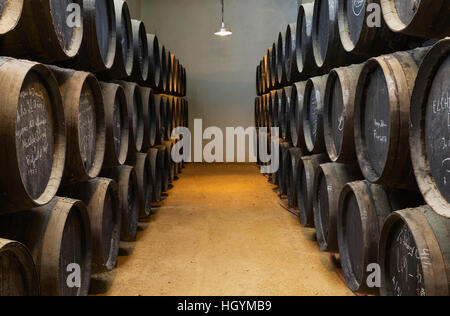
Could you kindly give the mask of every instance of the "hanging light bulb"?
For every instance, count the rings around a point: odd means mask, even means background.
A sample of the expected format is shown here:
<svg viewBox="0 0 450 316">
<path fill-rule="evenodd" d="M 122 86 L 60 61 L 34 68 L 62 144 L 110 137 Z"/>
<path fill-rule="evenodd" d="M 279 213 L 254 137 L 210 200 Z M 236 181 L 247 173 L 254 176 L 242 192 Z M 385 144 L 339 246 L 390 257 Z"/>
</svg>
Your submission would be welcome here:
<svg viewBox="0 0 450 316">
<path fill-rule="evenodd" d="M 217 32 L 216 31 L 215 35 L 218 36 L 224 37 L 229 36 L 233 34 L 230 28 L 228 28 L 225 26 L 224 17 L 224 0 L 221 0 L 222 6 L 222 22 L 221 26 Z"/>
</svg>

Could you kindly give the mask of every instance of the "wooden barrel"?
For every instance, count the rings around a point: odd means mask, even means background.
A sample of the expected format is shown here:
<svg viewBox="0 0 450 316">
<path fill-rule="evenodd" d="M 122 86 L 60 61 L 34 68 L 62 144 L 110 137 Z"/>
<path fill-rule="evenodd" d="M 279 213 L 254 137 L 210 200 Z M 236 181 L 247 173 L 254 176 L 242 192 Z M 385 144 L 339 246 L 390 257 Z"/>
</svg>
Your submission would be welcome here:
<svg viewBox="0 0 450 316">
<path fill-rule="evenodd" d="M 122 86 L 124 90 L 127 102 L 128 109 L 129 123 L 129 146 L 127 159 L 127 163 L 134 164 L 135 160 L 135 153 L 141 151 L 143 147 L 144 131 L 143 103 L 140 88 L 137 84 L 129 82 L 122 81 L 118 81 L 114 82 Z"/>
<path fill-rule="evenodd" d="M 83 37 L 83 29 L 82 25 L 69 25 L 66 21 L 72 21 L 69 16 L 73 12 L 66 10 L 71 3 L 83 7 L 82 0 L 69 0 L 59 1 L 47 0 L 31 1 L 25 0 L 2 0 L 0 4 L 0 55 L 34 60 L 47 63 L 59 62 L 72 58 L 79 52 Z"/>
<path fill-rule="evenodd" d="M 115 59 L 117 38 L 116 33 L 116 20 L 115 9 L 113 0 L 83 0 L 84 36 L 79 53 L 73 60 L 63 64 L 67 68 L 73 68 L 88 71 L 95 73 L 102 73 L 112 68 Z"/>
<path fill-rule="evenodd" d="M 171 53 L 170 55 L 169 62 L 170 66 L 169 81 L 167 94 L 174 95 L 175 93 L 174 89 L 175 83 L 176 62 L 176 58 L 175 54 Z"/>
<path fill-rule="evenodd" d="M 174 96 L 173 99 L 173 114 L 172 129 L 176 129 L 179 125 L 179 114 L 180 102 L 180 98 L 176 96 Z"/>
<path fill-rule="evenodd" d="M 279 32 L 277 44 L 276 46 L 277 50 L 276 59 L 276 63 L 278 82 L 281 87 L 287 86 L 286 65 L 286 32 Z"/>
<path fill-rule="evenodd" d="M 147 153 L 137 153 L 137 157 L 136 162 L 134 169 L 136 173 L 137 179 L 137 189 L 139 197 L 139 202 L 140 208 L 139 219 L 146 220 L 151 214 L 152 208 L 153 186 L 151 174 L 151 162 L 149 157 Z"/>
<path fill-rule="evenodd" d="M 140 210 L 140 205 L 138 181 L 137 174 L 133 167 L 127 166 L 120 166 L 115 168 L 103 170 L 101 176 L 107 178 L 114 180 L 119 185 L 119 202 L 122 218 L 121 232 L 120 237 L 122 241 L 133 241 L 136 239 Z"/>
<path fill-rule="evenodd" d="M 260 96 L 262 94 L 261 81 L 261 68 L 259 64 L 256 69 L 256 90 L 257 96 Z"/>
<path fill-rule="evenodd" d="M 98 176 L 102 168 L 105 154 L 105 114 L 102 91 L 98 81 L 91 73 L 76 71 L 50 66 L 50 68 L 57 79 L 63 100 L 65 121 L 67 132 L 67 146 L 66 161 L 63 181 L 65 184 L 88 181 Z"/>
<path fill-rule="evenodd" d="M 281 155 L 282 148 L 287 146 L 287 144 L 283 144 L 286 142 L 282 139 L 278 139 L 279 143 L 278 154 L 279 161 L 279 165 L 278 169 L 274 170 L 271 170 L 274 172 L 270 174 L 269 181 L 269 183 L 278 186 L 280 185 L 280 177 L 281 179 L 280 172 L 282 171 L 283 165 L 283 161 Z M 267 149 L 269 154 L 273 153 L 272 152 L 272 135 L 269 133 L 267 133 Z"/>
<path fill-rule="evenodd" d="M 354 108 L 357 84 L 363 65 L 359 64 L 352 66 L 334 69 L 330 72 L 326 86 L 325 92 L 324 111 L 324 134 L 327 151 L 331 161 L 341 163 L 352 163 L 356 162 L 356 157 L 354 135 Z"/>
<path fill-rule="evenodd" d="M 168 134 L 167 129 L 167 117 L 166 119 L 167 111 L 166 109 L 168 105 L 168 100 L 167 96 L 163 95 L 159 95 L 160 97 L 160 127 L 161 141 L 167 140 L 166 139 L 166 135 Z M 156 104 L 158 104 L 157 100 L 155 100 Z"/>
<path fill-rule="evenodd" d="M 21 242 L 29 249 L 35 262 L 43 296 L 87 296 L 89 291 L 92 263 L 92 238 L 88 212 L 82 201 L 56 197 L 48 205 L 38 208 L 13 214 L 2 216 L 0 223 L 0 235 L 5 238 Z M 78 279 L 81 283 L 77 284 Z"/>
<path fill-rule="evenodd" d="M 299 162 L 299 167 L 296 187 L 297 191 L 296 195 L 298 200 L 299 213 L 301 224 L 305 227 L 310 228 L 314 228 L 314 210 L 313 206 L 314 192 L 314 180 L 320 165 L 329 161 L 326 155 L 320 154 L 322 155 L 304 156 Z"/>
<path fill-rule="evenodd" d="M 316 76 L 320 74 L 315 62 L 314 55 L 312 35 L 313 29 L 313 25 L 314 3 L 305 3 L 300 6 L 297 20 L 296 39 L 296 48 L 297 68 L 301 76 L 300 80 L 306 80 L 310 77 Z"/>
<path fill-rule="evenodd" d="M 0 36 L 6 34 L 16 28 L 21 18 L 25 1 L 3 0 L 0 4 Z"/>
<path fill-rule="evenodd" d="M 301 74 L 298 69 L 297 58 L 297 23 L 292 23 L 287 26 L 286 34 L 285 39 L 285 66 L 286 78 L 287 84 L 291 84 L 301 80 L 302 79 Z"/>
<path fill-rule="evenodd" d="M 287 165 L 289 164 L 290 160 L 289 151 L 292 147 L 291 146 L 288 142 L 285 141 L 280 143 L 280 153 L 279 158 L 280 160 L 279 165 L 279 169 L 277 173 L 279 190 L 281 196 L 284 196 L 288 194 L 287 183 Z"/>
<path fill-rule="evenodd" d="M 339 250 L 341 262 L 347 286 L 354 292 L 366 294 L 378 294 L 379 289 L 370 287 L 367 283 L 370 274 L 367 270 L 369 265 L 378 262 L 378 245 L 380 237 L 380 233 L 385 220 L 392 212 L 410 207 L 415 207 L 423 205 L 423 198 L 416 192 L 393 189 L 373 184 L 367 181 L 358 181 L 347 184 L 342 191 L 339 201 L 338 222 L 338 232 Z"/>
<path fill-rule="evenodd" d="M 174 56 L 171 52 L 171 51 L 167 49 L 166 52 L 166 63 L 167 67 L 166 74 L 166 81 L 164 93 L 168 94 L 169 95 L 171 94 L 171 90 L 173 77 L 172 78 L 173 73 L 172 66 L 173 66 L 172 59 Z"/>
<path fill-rule="evenodd" d="M 189 127 L 189 102 L 187 100 L 183 100 L 185 101 L 185 108 L 184 127 Z"/>
<path fill-rule="evenodd" d="M 317 154 L 324 153 L 326 152 L 326 148 L 324 134 L 324 127 L 323 120 L 324 108 L 325 92 L 328 75 L 320 77 L 315 77 L 308 80 L 305 87 L 303 111 L 303 124 L 305 143 L 309 152 Z"/>
<path fill-rule="evenodd" d="M 385 23 L 386 23 L 392 31 L 425 38 L 442 38 L 450 36 L 450 26 L 447 19 L 450 15 L 450 4 L 445 0 L 424 0 L 418 1 L 380 0 Z"/>
<path fill-rule="evenodd" d="M 133 37 L 130 12 L 127 2 L 123 0 L 114 0 L 116 28 L 116 52 L 113 64 L 111 68 L 100 75 L 101 78 L 111 80 L 127 79 L 131 76 L 134 62 L 133 41 Z"/>
<path fill-rule="evenodd" d="M 154 90 L 161 94 L 165 92 L 167 83 L 167 54 L 166 49 L 164 45 L 160 45 L 160 54 L 161 66 L 159 84 L 156 90 Z"/>
<path fill-rule="evenodd" d="M 165 140 L 170 140 L 173 128 L 174 128 L 174 116 L 175 98 L 172 96 L 167 96 L 166 101 L 166 112 L 165 117 L 166 127 L 166 131 Z"/>
<path fill-rule="evenodd" d="M 181 96 L 184 97 L 187 95 L 187 73 L 185 68 L 183 66 L 182 79 L 182 92 Z"/>
<path fill-rule="evenodd" d="M 312 45 L 314 56 L 314 60 L 317 67 L 322 73 L 326 73 L 330 70 L 337 67 L 344 66 L 352 63 L 352 57 L 345 51 L 340 39 L 338 20 L 338 0 L 316 0 L 314 3 L 314 9 L 312 29 Z"/>
<path fill-rule="evenodd" d="M 268 48 L 267 57 L 267 67 L 269 76 L 268 80 L 269 90 L 271 90 L 276 89 L 275 84 L 274 86 L 275 80 L 274 68 L 273 63 L 274 57 L 273 46 L 271 46 Z"/>
<path fill-rule="evenodd" d="M 55 195 L 60 185 L 64 169 L 66 150 L 66 131 L 64 121 L 64 113 L 61 96 L 57 82 L 49 69 L 41 64 L 2 57 L 0 61 L 0 89 L 2 93 L 1 107 L 2 115 L 0 127 L 0 146 L 5 152 L 0 158 L 1 173 L 0 182 L 1 197 L 0 212 L 9 212 L 42 206 L 50 202 Z"/>
<path fill-rule="evenodd" d="M 164 139 L 165 129 L 165 105 L 166 101 L 164 96 L 158 94 L 154 94 L 155 106 L 155 114 L 156 126 L 155 145 L 160 145 Z"/>
<path fill-rule="evenodd" d="M 299 164 L 303 155 L 302 149 L 298 148 L 290 148 L 288 151 L 288 157 L 286 161 L 285 171 L 286 175 L 287 194 L 288 198 L 288 203 L 289 207 L 293 208 L 297 208 L 298 206 L 297 191 Z"/>
<path fill-rule="evenodd" d="M 339 253 L 338 242 L 337 227 L 339 204 L 339 200 L 342 190 L 347 183 L 359 180 L 363 178 L 358 167 L 353 165 L 340 164 L 336 163 L 321 164 L 315 175 L 314 184 L 313 202 L 315 227 L 317 232 L 317 239 L 321 250 L 325 252 L 335 253 Z"/>
<path fill-rule="evenodd" d="M 172 95 L 177 96 L 179 95 L 178 90 L 178 77 L 179 65 L 179 61 L 174 54 L 173 67 L 173 74 L 172 87 L 171 89 Z"/>
<path fill-rule="evenodd" d="M 368 1 L 339 1 L 338 21 L 341 41 L 346 51 L 361 56 L 372 57 L 403 50 L 412 49 L 416 41 L 406 36 L 394 33 L 388 28 L 384 20 L 380 18 L 380 27 L 369 24 L 374 23 L 373 18 L 374 11 L 371 6 L 376 5 L 379 9 L 380 0 L 370 0 Z M 402 2 L 412 2 L 410 0 Z"/>
<path fill-rule="evenodd" d="M 101 82 L 100 84 L 102 91 L 105 110 L 105 124 L 106 128 L 105 147 L 105 157 L 103 167 L 108 168 L 113 168 L 125 164 L 128 153 L 129 131 L 129 123 L 128 108 L 125 93 L 121 85 Z"/>
<path fill-rule="evenodd" d="M 162 177 L 162 193 L 166 193 L 169 189 L 169 185 L 171 172 L 171 157 L 167 147 L 163 144 L 155 147 L 159 151 L 162 158 L 162 164 L 163 168 L 161 169 Z"/>
<path fill-rule="evenodd" d="M 161 201 L 162 193 L 162 189 L 164 162 L 163 152 L 156 147 L 155 147 L 148 150 L 148 155 L 150 160 L 151 170 L 151 179 L 153 186 L 153 191 L 152 202 L 157 203 Z"/>
<path fill-rule="evenodd" d="M 272 127 L 280 127 L 280 116 L 279 118 L 280 112 L 280 98 L 278 94 L 280 90 L 273 90 L 272 92 L 271 90 L 270 102 L 269 106 L 271 110 L 272 120 L 271 118 L 272 123 Z"/>
<path fill-rule="evenodd" d="M 132 74 L 129 80 L 139 84 L 144 85 L 148 79 L 149 75 L 149 50 L 147 36 L 147 32 L 144 23 L 141 21 L 132 19 L 131 21 L 133 37 L 133 43 L 134 61 Z"/>
<path fill-rule="evenodd" d="M 153 34 L 147 34 L 147 40 L 149 52 L 149 65 L 147 85 L 153 89 L 157 89 L 160 83 L 161 75 L 161 63 L 160 48 L 159 41 L 157 36 Z"/>
<path fill-rule="evenodd" d="M 182 97 L 182 77 L 183 67 L 180 61 L 178 67 L 177 85 L 177 95 L 181 97 Z"/>
<path fill-rule="evenodd" d="M 411 100 L 411 112 L 410 145 L 414 170 L 418 185 L 428 205 L 441 215 L 450 218 L 450 192 L 449 188 L 450 178 L 450 102 L 448 93 L 450 65 L 450 40 L 442 40 L 436 44 L 423 61 L 418 74 Z"/>
<path fill-rule="evenodd" d="M 113 270 L 116 267 L 119 250 L 122 216 L 119 201 L 119 193 L 117 184 L 114 180 L 103 178 L 97 178 L 87 182 L 75 184 L 64 188 L 58 193 L 64 196 L 83 201 L 87 207 L 92 235 L 92 273 L 100 273 Z"/>
<path fill-rule="evenodd" d="M 0 297 L 16 297 L 39 296 L 40 292 L 40 286 L 38 277 L 33 259 L 28 249 L 23 244 L 5 239 L 0 239 L 0 281 Z"/>
<path fill-rule="evenodd" d="M 379 257 L 382 280 L 381 294 L 387 296 L 450 296 L 450 247 L 449 243 L 450 227 L 450 220 L 438 215 L 427 205 L 419 208 L 397 211 L 389 216 L 382 229 L 379 250 Z"/>
<path fill-rule="evenodd" d="M 268 93 L 268 89 L 266 81 L 266 77 L 267 75 L 265 66 L 264 61 L 264 57 L 261 61 L 260 65 L 261 69 L 261 81 L 262 95 Z"/>
<path fill-rule="evenodd" d="M 409 148 L 410 105 L 412 92 L 417 75 L 419 65 L 423 59 L 428 49 L 418 49 L 413 51 L 393 54 L 371 59 L 365 65 L 358 82 L 355 106 L 355 140 L 357 156 L 363 173 L 368 181 L 382 185 L 401 188 L 417 188 L 414 177 Z"/>
<path fill-rule="evenodd" d="M 263 60 L 265 76 L 265 81 L 266 91 L 267 93 L 270 91 L 271 87 L 271 80 L 270 76 L 271 76 L 270 72 L 269 57 L 269 50 L 264 57 Z M 269 49 L 270 51 L 270 48 Z"/>
<path fill-rule="evenodd" d="M 266 95 L 267 114 L 268 117 L 267 118 L 269 124 L 269 128 L 275 127 L 276 122 L 274 122 L 274 115 L 273 113 L 274 109 L 273 104 L 274 98 L 272 97 L 274 93 L 272 90 L 271 92 Z"/>
<path fill-rule="evenodd" d="M 282 137 L 288 141 L 290 141 L 290 115 L 291 111 L 290 108 L 291 104 L 292 88 L 291 86 L 284 88 L 280 90 L 281 92 L 281 103 L 280 101 L 281 106 L 280 108 L 281 118 L 280 123 L 281 121 L 281 133 Z"/>
<path fill-rule="evenodd" d="M 142 151 L 146 151 L 155 145 L 156 141 L 157 125 L 158 121 L 157 120 L 156 113 L 155 98 L 153 92 L 153 90 L 149 88 L 139 87 L 140 92 L 143 106 L 143 119 L 144 131 Z"/>
<path fill-rule="evenodd" d="M 298 148 L 306 149 L 304 134 L 303 123 L 303 111 L 304 97 L 304 93 L 306 82 L 298 82 L 293 85 L 292 88 L 290 111 L 289 119 L 290 139 L 294 147 L 300 147 Z"/>
<path fill-rule="evenodd" d="M 161 144 L 167 148 L 168 160 L 168 164 L 164 167 L 169 169 L 169 184 L 171 184 L 174 182 L 176 173 L 176 168 L 175 164 L 172 159 L 172 152 L 174 145 L 174 141 L 172 141 L 174 140 L 166 141 Z"/>
</svg>

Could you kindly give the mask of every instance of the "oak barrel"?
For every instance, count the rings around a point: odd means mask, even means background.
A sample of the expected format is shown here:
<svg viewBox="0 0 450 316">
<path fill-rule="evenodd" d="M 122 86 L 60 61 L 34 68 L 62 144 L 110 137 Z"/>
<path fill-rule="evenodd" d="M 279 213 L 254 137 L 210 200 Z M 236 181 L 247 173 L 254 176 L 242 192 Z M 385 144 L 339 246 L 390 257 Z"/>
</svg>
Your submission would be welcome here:
<svg viewBox="0 0 450 316">
<path fill-rule="evenodd" d="M 363 178 L 358 167 L 353 165 L 340 164 L 336 163 L 321 164 L 315 175 L 314 184 L 313 202 L 314 214 L 314 219 L 318 242 L 321 250 L 325 252 L 335 253 L 339 253 L 338 242 L 337 227 L 339 204 L 339 198 L 344 187 L 347 183 L 359 180 Z"/>
<path fill-rule="evenodd" d="M 360 1 L 347 0 L 343 1 L 339 1 L 338 21 L 341 41 L 346 51 L 360 56 L 373 57 L 393 52 L 415 48 L 419 44 L 417 40 L 401 34 L 397 34 L 391 31 L 382 17 L 378 15 L 380 6 L 380 0 L 372 0 Z M 396 2 L 403 2 L 412 4 L 412 0 L 396 0 Z"/>
<path fill-rule="evenodd" d="M 379 249 L 382 281 L 381 294 L 387 296 L 450 296 L 450 220 L 438 215 L 427 205 L 419 208 L 397 211 L 389 216 L 382 229 Z"/>
<path fill-rule="evenodd" d="M 299 215 L 301 223 L 304 227 L 310 228 L 314 228 L 314 210 L 313 206 L 314 194 L 314 180 L 320 165 L 329 161 L 327 156 L 323 154 L 319 154 L 321 155 L 305 156 L 299 162 L 299 167 L 296 187 L 299 211 Z"/>
<path fill-rule="evenodd" d="M 279 85 L 283 87 L 287 84 L 286 65 L 287 56 L 286 55 L 286 32 L 279 32 L 277 44 L 276 48 L 277 48 L 277 56 L 276 60 L 277 64 L 277 71 Z"/>
<path fill-rule="evenodd" d="M 132 19 L 131 22 L 133 37 L 133 41 L 134 61 L 132 74 L 130 80 L 142 85 L 148 80 L 149 72 L 149 50 L 148 45 L 147 34 L 145 26 L 142 21 Z"/>
<path fill-rule="evenodd" d="M 164 166 L 164 161 L 163 152 L 156 147 L 150 149 L 148 153 L 150 161 L 151 167 L 151 178 L 153 185 L 153 193 L 152 202 L 156 203 L 161 201 L 162 193 L 163 180 Z"/>
<path fill-rule="evenodd" d="M 20 241 L 29 248 L 35 262 L 41 286 L 41 295 L 46 296 L 86 296 L 89 290 L 92 262 L 92 238 L 88 212 L 83 202 L 66 198 L 56 197 L 46 206 L 13 214 L 2 216 L 0 223 L 0 237 Z"/>
<path fill-rule="evenodd" d="M 377 184 L 401 188 L 417 188 L 412 168 L 409 147 L 410 105 L 412 93 L 420 64 L 429 49 L 423 48 L 412 51 L 383 56 L 369 60 L 362 71 L 358 82 L 355 106 L 355 138 L 356 150 L 360 166 L 366 179 Z"/>
<path fill-rule="evenodd" d="M 161 63 L 160 48 L 159 41 L 157 36 L 153 34 L 147 34 L 147 39 L 149 54 L 149 62 L 148 60 L 149 65 L 147 85 L 153 89 L 157 89 L 160 83 L 161 75 Z"/>
<path fill-rule="evenodd" d="M 116 52 L 113 64 L 111 68 L 100 75 L 103 79 L 115 80 L 126 79 L 130 77 L 132 73 L 134 61 L 133 42 L 133 37 L 130 12 L 127 2 L 123 0 L 114 0 L 116 27 Z"/>
<path fill-rule="evenodd" d="M 75 199 L 83 201 L 86 206 L 89 217 L 92 236 L 92 273 L 100 273 L 113 270 L 116 267 L 119 250 L 122 216 L 120 207 L 118 185 L 114 180 L 103 178 L 97 178 L 87 182 L 75 184 L 64 188 L 60 190 L 59 194 Z"/>
<path fill-rule="evenodd" d="M 435 45 L 423 61 L 418 74 L 411 100 L 411 112 L 410 145 L 414 170 L 418 185 L 427 203 L 440 215 L 450 218 L 450 100 L 449 90 L 450 82 L 450 40 L 442 40 Z"/>
<path fill-rule="evenodd" d="M 306 150 L 306 145 L 305 141 L 303 123 L 303 116 L 304 94 L 306 82 L 297 82 L 292 87 L 292 94 L 290 100 L 291 100 L 289 120 L 290 120 L 289 126 L 290 132 L 290 139 L 294 147 L 298 147 Z"/>
<path fill-rule="evenodd" d="M 312 47 L 314 55 L 314 60 L 317 67 L 322 73 L 326 73 L 330 70 L 336 67 L 345 66 L 352 63 L 352 56 L 346 52 L 340 40 L 340 36 L 338 22 L 338 0 L 316 0 L 314 3 L 314 9 L 312 29 Z"/>
<path fill-rule="evenodd" d="M 95 73 L 101 73 L 111 69 L 114 63 L 116 52 L 116 43 L 117 39 L 116 32 L 116 14 L 113 0 L 83 0 L 83 11 L 84 25 L 83 23 L 84 34 L 83 39 L 79 53 L 73 60 L 63 64 L 68 68 L 74 68 Z"/>
<path fill-rule="evenodd" d="M 323 120 L 324 110 L 325 92 L 328 75 L 320 77 L 315 77 L 308 80 L 305 87 L 303 111 L 303 124 L 305 143 L 308 151 L 315 154 L 326 153 L 326 148 L 324 134 L 324 125 Z"/>
<path fill-rule="evenodd" d="M 409 0 L 380 0 L 384 19 L 391 30 L 402 33 L 414 36 L 419 36 L 425 38 L 442 38 L 450 36 L 450 26 L 447 19 L 450 15 L 450 3 L 445 0 L 423 0 L 419 1 Z"/>
<path fill-rule="evenodd" d="M 298 43 L 297 42 L 297 23 L 292 23 L 287 26 L 285 40 L 285 66 L 286 78 L 287 84 L 291 84 L 298 81 L 302 79 L 301 74 L 298 69 L 297 47 Z"/>
<path fill-rule="evenodd" d="M 171 155 L 168 149 L 168 147 L 163 144 L 155 147 L 160 153 L 162 161 L 161 177 L 162 179 L 161 184 L 162 182 L 162 193 L 166 193 L 169 189 L 169 185 L 171 173 Z"/>
<path fill-rule="evenodd" d="M 105 154 L 105 115 L 102 91 L 98 81 L 91 73 L 70 70 L 49 66 L 57 79 L 63 100 L 65 121 L 67 132 L 67 145 L 66 162 L 63 180 L 64 184 L 88 181 L 98 176 L 102 168 Z"/>
<path fill-rule="evenodd" d="M 104 169 L 101 174 L 102 177 L 108 178 L 113 180 L 118 184 L 119 190 L 119 204 L 122 217 L 121 233 L 120 237 L 122 241 L 133 241 L 136 239 L 140 210 L 140 204 L 137 174 L 133 167 L 129 166 L 121 166 L 111 169 Z"/>
<path fill-rule="evenodd" d="M 156 111 L 155 100 L 154 94 L 152 89 L 148 88 L 140 87 L 141 98 L 143 106 L 143 115 L 144 133 L 142 151 L 146 151 L 155 145 L 156 141 L 157 131 L 158 127 L 159 129 Z"/>
<path fill-rule="evenodd" d="M 1 173 L 0 182 L 1 197 L 0 212 L 8 212 L 28 209 L 44 205 L 51 201 L 55 195 L 60 185 L 64 169 L 66 150 L 66 132 L 61 94 L 55 77 L 47 67 L 37 63 L 0 57 L 0 88 L 2 92 L 0 122 L 0 146 L 5 152 L 0 158 Z"/>
<path fill-rule="evenodd" d="M 139 203 L 140 207 L 139 219 L 146 220 L 150 215 L 152 210 L 152 206 L 153 186 L 151 172 L 151 162 L 149 157 L 147 153 L 137 153 L 136 163 L 134 167 L 136 173 L 137 179 L 137 189 L 139 197 Z"/>
<path fill-rule="evenodd" d="M 106 168 L 113 168 L 125 164 L 128 153 L 129 131 L 129 124 L 127 100 L 122 86 L 111 83 L 105 83 L 101 82 L 100 85 L 102 89 L 103 98 L 105 110 L 106 141 L 105 146 L 105 157 L 103 166 Z"/>
<path fill-rule="evenodd" d="M 288 203 L 289 207 L 294 208 L 298 208 L 297 189 L 299 173 L 299 164 L 303 154 L 302 149 L 293 147 L 288 150 L 288 155 L 285 168 Z"/>
<path fill-rule="evenodd" d="M 136 152 L 140 152 L 143 147 L 144 129 L 143 103 L 140 88 L 137 84 L 129 82 L 121 81 L 116 81 L 117 84 L 121 85 L 124 90 L 127 102 L 129 121 L 129 146 L 127 159 L 127 163 L 134 164 Z"/>
<path fill-rule="evenodd" d="M 38 277 L 33 259 L 28 249 L 23 244 L 5 239 L 0 239 L 0 297 L 15 297 L 38 296 L 40 293 L 40 286 Z"/>
<path fill-rule="evenodd" d="M 423 205 L 423 199 L 419 193 L 388 188 L 371 183 L 367 181 L 358 181 L 347 184 L 342 191 L 339 201 L 339 209 L 337 218 L 339 249 L 340 257 L 345 279 L 347 285 L 352 291 L 365 294 L 378 294 L 379 289 L 369 286 L 368 281 L 371 272 L 367 271 L 370 264 L 374 264 L 378 263 L 378 246 L 381 230 L 386 219 L 392 212 L 410 207 L 417 207 Z"/>
<path fill-rule="evenodd" d="M 298 14 L 296 34 L 296 57 L 297 59 L 296 64 L 302 80 L 306 80 L 310 77 L 320 75 L 319 70 L 315 62 L 314 55 L 312 34 L 313 30 L 314 3 L 305 3 L 300 6 Z"/>
<path fill-rule="evenodd" d="M 354 111 L 357 85 L 360 74 L 364 66 L 359 64 L 352 66 L 334 69 L 330 72 L 325 90 L 324 113 L 324 134 L 327 151 L 331 161 L 341 163 L 352 163 L 356 162 L 356 156 L 354 136 Z"/>
<path fill-rule="evenodd" d="M 73 18 L 73 14 L 76 13 L 70 6 L 74 5 L 83 8 L 85 3 L 81 0 L 2 0 L 0 4 L 0 55 L 22 58 L 48 63 L 61 62 L 76 56 L 80 49 L 83 39 L 86 35 L 86 30 L 83 29 L 83 15 L 81 19 L 79 26 Z M 74 25 L 68 25 L 70 21 Z"/>
</svg>

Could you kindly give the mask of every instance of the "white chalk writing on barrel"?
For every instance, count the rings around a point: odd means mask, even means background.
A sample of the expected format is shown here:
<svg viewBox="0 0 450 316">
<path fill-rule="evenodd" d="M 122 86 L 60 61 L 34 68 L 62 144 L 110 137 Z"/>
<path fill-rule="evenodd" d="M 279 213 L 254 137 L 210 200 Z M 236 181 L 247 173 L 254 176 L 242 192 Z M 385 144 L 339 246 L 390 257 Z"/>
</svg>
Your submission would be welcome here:
<svg viewBox="0 0 450 316">
<path fill-rule="evenodd" d="M 352 4 L 353 14 L 356 16 L 360 16 L 363 11 L 365 6 L 365 1 L 367 0 L 353 0 L 353 6 Z"/>
<path fill-rule="evenodd" d="M 450 126 L 450 97 L 449 92 L 444 92 L 441 97 L 441 98 L 433 100 L 432 105 L 433 110 L 433 114 L 438 115 L 443 114 L 443 115 L 447 114 L 448 120 L 448 126 Z"/>
<path fill-rule="evenodd" d="M 374 139 L 382 143 L 387 143 L 388 141 L 388 137 L 386 136 L 387 132 L 387 129 L 388 125 L 383 121 L 385 120 L 377 121 L 375 118 L 374 120 Z"/>
<path fill-rule="evenodd" d="M 16 138 L 21 146 L 22 147 L 22 151 L 26 153 L 25 160 L 27 167 L 27 172 L 29 176 L 34 176 L 38 174 L 39 162 L 44 159 L 48 158 L 50 148 L 47 136 L 48 130 L 48 122 L 45 113 L 46 113 L 46 109 L 44 105 L 44 97 L 40 91 L 33 89 L 23 90 L 20 95 L 16 121 Z"/>
</svg>

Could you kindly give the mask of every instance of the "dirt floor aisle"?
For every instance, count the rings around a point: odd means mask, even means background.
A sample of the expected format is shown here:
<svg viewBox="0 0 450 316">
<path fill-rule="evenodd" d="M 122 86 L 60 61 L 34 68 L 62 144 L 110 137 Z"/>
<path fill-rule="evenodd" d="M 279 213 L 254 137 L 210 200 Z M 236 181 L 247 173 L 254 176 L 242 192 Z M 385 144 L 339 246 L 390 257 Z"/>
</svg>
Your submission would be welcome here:
<svg viewBox="0 0 450 316">
<path fill-rule="evenodd" d="M 314 232 L 302 228 L 296 217 L 281 208 L 272 187 L 254 165 L 190 165 L 169 193 L 169 197 L 157 211 L 150 224 L 140 233 L 137 244 L 125 244 L 120 259 L 118 269 L 106 277 L 110 284 L 102 289 L 108 295 L 206 295 L 221 296 L 236 295 L 240 296 L 317 295 L 352 295 L 341 282 L 326 254 L 321 254 L 314 239 Z"/>
</svg>

